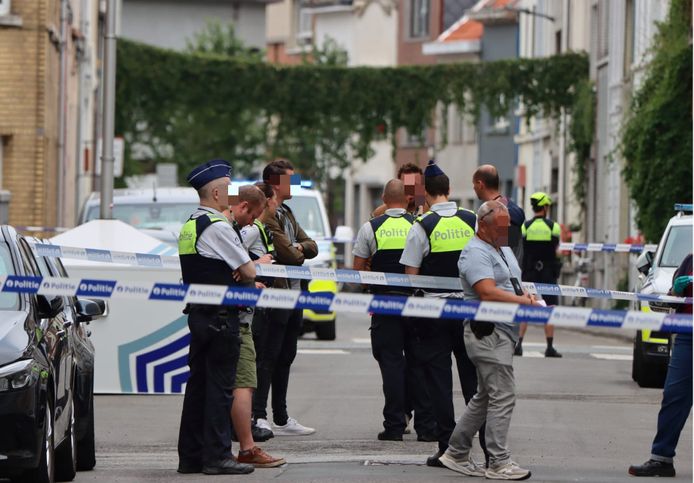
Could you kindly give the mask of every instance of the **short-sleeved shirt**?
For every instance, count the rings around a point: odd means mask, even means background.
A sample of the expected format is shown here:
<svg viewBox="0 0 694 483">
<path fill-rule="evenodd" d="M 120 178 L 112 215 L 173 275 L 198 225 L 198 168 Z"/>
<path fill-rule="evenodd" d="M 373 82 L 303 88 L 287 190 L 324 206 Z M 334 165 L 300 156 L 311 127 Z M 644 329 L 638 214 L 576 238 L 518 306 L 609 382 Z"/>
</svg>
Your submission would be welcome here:
<svg viewBox="0 0 694 483">
<path fill-rule="evenodd" d="M 224 261 L 234 270 L 249 262 L 250 258 L 247 251 L 238 235 L 230 223 L 226 222 L 215 222 L 205 229 L 197 241 L 196 249 L 201 256 Z M 217 217 L 226 218 L 222 213 L 212 208 L 206 207 L 199 207 L 190 217 L 194 219 L 206 214 L 210 214 Z"/>
<path fill-rule="evenodd" d="M 415 223 L 408 233 L 404 251 L 399 262 L 403 265 L 417 268 L 421 267 L 422 260 L 429 254 L 430 246 L 428 237 L 424 229 L 420 223 Z M 430 211 L 440 214 L 442 216 L 453 216 L 458 212 L 458 207 L 455 202 L 443 202 L 432 205 Z"/>
<path fill-rule="evenodd" d="M 242 241 L 247 250 L 255 256 L 260 257 L 268 253 L 262 240 L 259 228 L 256 224 L 251 224 L 241 228 Z"/>
<path fill-rule="evenodd" d="M 495 248 L 478 237 L 474 237 L 462 251 L 459 259 L 458 266 L 463 288 L 465 300 L 480 300 L 473 287 L 476 283 L 484 279 L 493 279 L 497 287 L 508 292 L 515 293 L 510 278 L 515 277 L 521 281 L 521 271 L 517 261 L 510 247 L 502 247 L 506 262 Z M 514 323 L 498 323 L 495 328 L 509 335 L 512 340 L 516 342 L 517 338 L 514 332 Z"/>
<path fill-rule="evenodd" d="M 359 229 L 353 251 L 353 255 L 365 259 L 369 258 L 375 254 L 377 250 L 377 246 L 371 222 L 367 222 Z M 386 209 L 385 214 L 392 217 L 398 217 L 407 213 L 405 209 L 399 208 Z"/>
</svg>

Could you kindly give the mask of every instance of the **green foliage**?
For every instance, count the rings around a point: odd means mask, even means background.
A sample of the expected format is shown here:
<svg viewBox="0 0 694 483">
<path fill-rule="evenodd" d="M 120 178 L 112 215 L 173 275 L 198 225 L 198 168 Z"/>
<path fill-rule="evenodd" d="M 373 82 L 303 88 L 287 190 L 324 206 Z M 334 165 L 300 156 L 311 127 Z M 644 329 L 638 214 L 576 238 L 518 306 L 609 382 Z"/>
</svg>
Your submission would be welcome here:
<svg viewBox="0 0 694 483">
<path fill-rule="evenodd" d="M 588 76 L 588 60 L 584 54 L 573 53 L 549 58 L 510 60 L 486 63 L 468 63 L 378 68 L 370 67 L 347 67 L 336 61 L 334 53 L 322 63 L 282 66 L 208 53 L 182 53 L 161 49 L 121 39 L 118 45 L 117 102 L 116 131 L 126 137 L 126 159 L 131 159 L 133 145 L 144 146 L 153 161 L 177 162 L 182 176 L 197 163 L 212 157 L 224 157 L 233 162 L 238 172 L 247 172 L 253 163 L 277 156 L 287 156 L 302 172 L 320 180 L 336 161 L 344 162 L 353 156 L 368 160 L 370 143 L 384 132 L 392 136 L 401 126 L 415 133 L 431 123 L 437 105 L 455 103 L 466 113 L 477 116 L 484 105 L 494 117 L 504 114 L 518 101 L 522 101 L 529 117 L 541 112 L 547 116 L 557 116 L 563 109 L 570 111 L 575 102 L 577 87 Z"/>
<path fill-rule="evenodd" d="M 255 48 L 247 48 L 240 39 L 236 36 L 234 25 L 230 23 L 224 24 L 217 20 L 207 21 L 205 29 L 195 34 L 192 39 L 187 40 L 187 52 L 192 53 L 205 53 L 219 55 L 241 60 L 254 61 L 259 62 L 263 60 L 264 55 L 262 50 Z"/>
<path fill-rule="evenodd" d="M 636 221 L 648 241 L 658 241 L 672 213 L 672 207 L 675 202 L 692 202 L 692 89 L 691 0 L 672 0 L 668 19 L 659 26 L 652 50 L 652 60 L 648 66 L 643 83 L 633 98 L 630 117 L 623 131 L 621 150 L 626 162 L 624 173 L 632 196 L 638 208 Z"/>
<path fill-rule="evenodd" d="M 596 98 L 593 84 L 586 80 L 578 84 L 571 121 L 569 125 L 569 149 L 577 155 L 573 169 L 576 176 L 573 187 L 574 195 L 582 210 L 585 210 L 587 191 L 587 164 L 589 160 L 595 132 Z"/>
</svg>

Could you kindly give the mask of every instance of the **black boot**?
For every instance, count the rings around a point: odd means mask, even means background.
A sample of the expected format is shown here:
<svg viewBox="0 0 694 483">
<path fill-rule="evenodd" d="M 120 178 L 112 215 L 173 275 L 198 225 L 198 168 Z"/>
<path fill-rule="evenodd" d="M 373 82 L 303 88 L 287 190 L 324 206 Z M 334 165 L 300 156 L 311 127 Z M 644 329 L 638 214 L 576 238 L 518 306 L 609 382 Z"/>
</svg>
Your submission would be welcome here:
<svg viewBox="0 0 694 483">
<path fill-rule="evenodd" d="M 206 465 L 202 468 L 202 472 L 207 475 L 238 474 L 247 474 L 252 473 L 255 469 L 253 465 L 240 463 L 232 458 L 227 458 L 211 465 Z"/>
<path fill-rule="evenodd" d="M 673 464 L 650 459 L 641 465 L 630 466 L 628 472 L 631 475 L 636 476 L 655 477 L 653 476 L 668 477 L 675 477 L 676 473 Z"/>
<path fill-rule="evenodd" d="M 426 465 L 432 467 L 446 467 L 440 462 L 439 458 L 443 455 L 444 451 L 439 450 L 431 456 L 427 458 Z"/>
</svg>

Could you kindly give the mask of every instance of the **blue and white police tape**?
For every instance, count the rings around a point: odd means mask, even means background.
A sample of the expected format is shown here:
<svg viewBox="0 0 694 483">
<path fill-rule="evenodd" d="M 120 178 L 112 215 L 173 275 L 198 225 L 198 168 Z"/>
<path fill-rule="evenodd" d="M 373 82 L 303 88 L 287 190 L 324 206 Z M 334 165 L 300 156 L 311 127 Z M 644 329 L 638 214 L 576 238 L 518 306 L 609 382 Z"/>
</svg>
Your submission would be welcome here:
<svg viewBox="0 0 694 483">
<path fill-rule="evenodd" d="M 607 310 L 558 306 L 550 307 L 532 306 L 495 302 L 479 302 L 451 299 L 321 292 L 314 293 L 291 290 L 243 288 L 214 285 L 184 285 L 165 283 L 103 279 L 89 279 L 15 276 L 1 276 L 2 292 L 27 293 L 57 296 L 71 296 L 117 300 L 122 299 L 132 299 L 186 303 L 292 309 L 305 309 L 346 313 L 377 314 L 427 318 L 463 320 L 479 320 L 500 323 L 519 323 L 550 324 L 566 327 L 603 327 L 619 329 L 644 329 L 683 333 L 692 333 L 692 316 L 684 314 L 669 314 L 653 312 Z"/>
<path fill-rule="evenodd" d="M 608 243 L 570 243 L 562 242 L 559 246 L 559 250 L 581 252 L 604 252 L 627 253 L 639 253 L 645 250 L 650 251 L 654 251 L 658 248 L 656 244 L 632 244 L 618 243 L 614 244 Z"/>
<path fill-rule="evenodd" d="M 257 276 L 307 280 L 328 280 L 340 283 L 349 283 L 409 288 L 423 288 L 449 290 L 453 292 L 463 291 L 460 279 L 452 277 L 440 277 L 326 268 L 325 267 L 291 266 L 272 264 L 256 264 Z M 147 267 L 180 268 L 179 257 L 171 256 L 93 249 L 34 243 L 32 245 L 38 256 L 58 257 Z M 529 292 L 547 295 L 652 302 L 680 303 L 691 304 L 693 298 L 651 294 L 647 294 L 561 285 L 524 282 L 524 286 Z"/>
</svg>

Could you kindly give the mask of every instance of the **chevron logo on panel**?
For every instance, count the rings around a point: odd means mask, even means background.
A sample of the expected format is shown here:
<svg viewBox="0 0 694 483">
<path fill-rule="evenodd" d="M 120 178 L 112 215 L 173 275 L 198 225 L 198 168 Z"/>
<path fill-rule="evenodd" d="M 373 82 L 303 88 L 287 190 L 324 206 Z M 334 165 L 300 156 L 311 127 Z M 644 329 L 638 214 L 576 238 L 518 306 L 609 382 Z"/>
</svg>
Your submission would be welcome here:
<svg viewBox="0 0 694 483">
<path fill-rule="evenodd" d="M 183 393 L 189 373 L 187 358 L 190 340 L 190 335 L 187 325 L 187 316 L 182 316 L 163 327 L 134 341 L 119 346 L 118 353 L 119 373 L 122 391 L 128 393 Z"/>
</svg>

